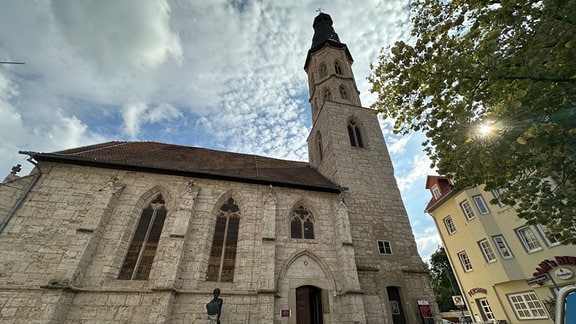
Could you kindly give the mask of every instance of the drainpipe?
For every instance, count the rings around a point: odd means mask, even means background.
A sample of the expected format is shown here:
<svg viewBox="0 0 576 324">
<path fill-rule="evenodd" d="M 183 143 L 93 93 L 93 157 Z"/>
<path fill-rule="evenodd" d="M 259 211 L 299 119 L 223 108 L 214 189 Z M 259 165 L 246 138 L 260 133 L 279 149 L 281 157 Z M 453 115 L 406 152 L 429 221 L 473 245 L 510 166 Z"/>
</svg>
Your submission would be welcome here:
<svg viewBox="0 0 576 324">
<path fill-rule="evenodd" d="M 34 157 L 39 153 L 27 151 L 19 151 L 19 154 L 24 154 L 29 156 L 27 161 L 35 165 L 37 172 L 32 180 L 8 213 L 4 220 L 0 224 L 0 234 L 1 234 L 15 213 L 22 204 L 27 197 L 30 192 L 39 179 L 42 173 L 40 168 L 34 160 Z"/>
</svg>

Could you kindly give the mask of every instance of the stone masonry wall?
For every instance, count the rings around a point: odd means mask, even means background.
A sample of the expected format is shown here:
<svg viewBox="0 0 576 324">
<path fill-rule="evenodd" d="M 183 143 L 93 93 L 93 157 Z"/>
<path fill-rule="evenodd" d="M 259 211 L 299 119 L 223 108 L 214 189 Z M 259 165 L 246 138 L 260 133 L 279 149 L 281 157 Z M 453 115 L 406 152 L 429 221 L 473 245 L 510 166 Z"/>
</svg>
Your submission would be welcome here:
<svg viewBox="0 0 576 324">
<path fill-rule="evenodd" d="M 41 162 L 42 175 L 0 237 L 0 322 L 15 323 L 31 320 L 41 323 L 77 323 L 100 322 L 140 323 L 197 322 L 205 320 L 205 305 L 211 298 L 212 289 L 220 287 L 225 302 L 221 323 L 261 323 L 282 322 L 278 310 L 288 308 L 295 312 L 294 290 L 297 286 L 317 283 L 324 290 L 325 316 L 333 323 L 363 322 L 363 300 L 358 297 L 359 285 L 354 262 L 354 251 L 350 244 L 348 211 L 336 194 L 251 184 Z M 118 274 L 142 210 L 157 193 L 163 194 L 168 212 L 149 280 L 117 280 Z M 233 197 L 241 210 L 234 283 L 207 282 L 205 277 L 214 228 L 216 211 L 228 197 Z M 314 215 L 315 240 L 290 239 L 291 209 L 302 202 Z M 10 199 L 5 199 L 5 205 L 10 206 Z"/>
</svg>

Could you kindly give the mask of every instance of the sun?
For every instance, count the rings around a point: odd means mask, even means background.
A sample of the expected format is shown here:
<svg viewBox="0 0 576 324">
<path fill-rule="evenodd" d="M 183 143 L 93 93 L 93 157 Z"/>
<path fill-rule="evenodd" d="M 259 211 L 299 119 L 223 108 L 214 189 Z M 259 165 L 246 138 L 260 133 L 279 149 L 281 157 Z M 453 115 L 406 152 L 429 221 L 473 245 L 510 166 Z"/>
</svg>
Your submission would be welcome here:
<svg viewBox="0 0 576 324">
<path fill-rule="evenodd" d="M 482 137 L 486 137 L 490 135 L 493 131 L 493 123 L 489 121 L 482 123 L 478 128 L 477 133 Z"/>
</svg>

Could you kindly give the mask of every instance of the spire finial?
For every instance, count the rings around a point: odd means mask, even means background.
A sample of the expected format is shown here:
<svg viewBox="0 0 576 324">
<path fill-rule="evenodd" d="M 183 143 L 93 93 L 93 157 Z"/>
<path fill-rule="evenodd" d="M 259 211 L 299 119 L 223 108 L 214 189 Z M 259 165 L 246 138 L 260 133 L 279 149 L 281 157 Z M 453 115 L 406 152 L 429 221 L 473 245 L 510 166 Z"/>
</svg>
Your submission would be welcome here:
<svg viewBox="0 0 576 324">
<path fill-rule="evenodd" d="M 322 8 L 318 7 L 320 8 L 317 8 L 315 12 L 318 13 L 322 13 Z"/>
</svg>

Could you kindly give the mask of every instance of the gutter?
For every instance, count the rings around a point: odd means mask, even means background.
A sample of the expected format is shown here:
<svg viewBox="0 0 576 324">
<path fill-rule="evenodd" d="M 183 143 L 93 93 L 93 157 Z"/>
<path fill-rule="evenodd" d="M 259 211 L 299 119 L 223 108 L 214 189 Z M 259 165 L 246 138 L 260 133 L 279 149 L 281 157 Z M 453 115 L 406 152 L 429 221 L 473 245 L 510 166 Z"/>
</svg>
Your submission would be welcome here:
<svg viewBox="0 0 576 324">
<path fill-rule="evenodd" d="M 1 234 L 15 213 L 20 207 L 29 194 L 32 189 L 38 181 L 42 174 L 41 170 L 36 161 L 34 161 L 35 157 L 38 153 L 34 152 L 26 151 L 19 151 L 19 154 L 24 154 L 29 156 L 27 161 L 35 165 L 36 170 L 37 168 L 37 173 L 13 206 L 4 219 L 0 224 L 0 234 Z"/>
</svg>

